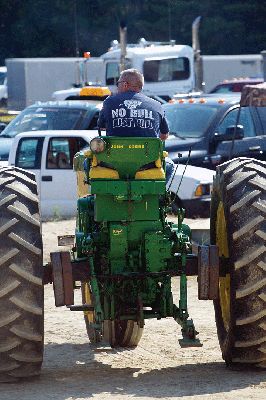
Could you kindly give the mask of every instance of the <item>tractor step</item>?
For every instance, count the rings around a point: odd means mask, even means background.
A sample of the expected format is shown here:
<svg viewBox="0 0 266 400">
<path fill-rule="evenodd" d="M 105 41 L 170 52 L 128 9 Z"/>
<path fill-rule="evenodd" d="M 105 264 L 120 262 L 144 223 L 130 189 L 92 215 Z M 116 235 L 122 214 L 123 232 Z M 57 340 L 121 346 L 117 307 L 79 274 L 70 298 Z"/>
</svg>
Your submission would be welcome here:
<svg viewBox="0 0 266 400">
<path fill-rule="evenodd" d="M 74 245 L 75 237 L 75 235 L 62 235 L 57 237 L 58 241 L 58 246 L 71 247 L 75 246 Z"/>
<path fill-rule="evenodd" d="M 199 341 L 201 340 L 194 338 L 196 339 L 183 338 L 178 340 L 181 348 L 192 347 L 201 347 L 204 345 Z"/>
<path fill-rule="evenodd" d="M 94 311 L 94 307 L 90 305 L 86 304 L 82 304 L 84 305 L 73 305 L 66 307 L 68 308 L 72 311 Z"/>
</svg>

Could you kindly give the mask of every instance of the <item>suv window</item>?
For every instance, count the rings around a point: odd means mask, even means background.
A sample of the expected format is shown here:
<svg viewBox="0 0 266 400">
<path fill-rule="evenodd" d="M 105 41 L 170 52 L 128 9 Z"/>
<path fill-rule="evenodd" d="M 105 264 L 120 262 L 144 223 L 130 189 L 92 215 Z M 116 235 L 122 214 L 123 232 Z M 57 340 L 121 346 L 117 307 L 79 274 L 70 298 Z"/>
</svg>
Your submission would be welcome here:
<svg viewBox="0 0 266 400">
<path fill-rule="evenodd" d="M 88 143 L 82 138 L 61 138 L 56 137 L 49 140 L 47 156 L 46 161 L 46 169 L 73 169 L 73 159 L 75 154 L 83 148 L 88 146 Z"/>
<path fill-rule="evenodd" d="M 41 166 L 41 156 L 42 152 L 43 138 L 22 138 L 19 142 L 16 158 L 15 165 L 18 167 L 25 169 L 39 169 Z"/>
<path fill-rule="evenodd" d="M 240 111 L 239 125 L 242 125 L 244 129 L 244 137 L 249 137 L 256 136 L 255 128 L 253 120 L 250 111 L 251 110 L 247 107 L 242 107 Z M 238 108 L 228 112 L 222 121 L 219 125 L 217 131 L 220 134 L 225 134 L 227 128 L 235 125 L 237 118 L 238 111 L 239 109 Z"/>
</svg>

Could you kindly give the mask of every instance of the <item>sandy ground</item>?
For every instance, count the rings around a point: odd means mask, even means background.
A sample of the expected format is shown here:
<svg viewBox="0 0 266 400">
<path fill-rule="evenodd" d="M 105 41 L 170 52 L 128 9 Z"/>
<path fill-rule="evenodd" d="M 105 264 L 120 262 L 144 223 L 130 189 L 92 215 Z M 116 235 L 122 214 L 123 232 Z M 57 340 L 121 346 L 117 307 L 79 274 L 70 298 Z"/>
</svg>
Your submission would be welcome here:
<svg viewBox="0 0 266 400">
<path fill-rule="evenodd" d="M 48 400 L 109 399 L 183 399 L 256 399 L 261 400 L 266 398 L 266 372 L 234 371 L 227 369 L 221 357 L 215 326 L 213 307 L 211 302 L 197 300 L 197 284 L 193 277 L 189 282 L 189 309 L 204 347 L 183 349 L 179 348 L 180 328 L 172 319 L 146 321 L 143 337 L 135 350 L 121 349 L 112 349 L 108 347 L 97 347 L 90 345 L 86 333 L 82 313 L 69 311 L 63 308 L 58 309 L 54 308 L 53 291 L 51 285 L 45 286 L 45 349 L 43 369 L 40 379 L 14 384 L 0 384 L 0 400 Z M 45 260 L 48 260 L 49 251 L 56 249 L 56 235 L 61 234 L 73 234 L 74 220 L 56 222 L 48 222 L 43 225 Z M 178 279 L 172 281 L 174 292 L 177 295 Z M 75 300 L 79 303 L 79 293 Z"/>
</svg>

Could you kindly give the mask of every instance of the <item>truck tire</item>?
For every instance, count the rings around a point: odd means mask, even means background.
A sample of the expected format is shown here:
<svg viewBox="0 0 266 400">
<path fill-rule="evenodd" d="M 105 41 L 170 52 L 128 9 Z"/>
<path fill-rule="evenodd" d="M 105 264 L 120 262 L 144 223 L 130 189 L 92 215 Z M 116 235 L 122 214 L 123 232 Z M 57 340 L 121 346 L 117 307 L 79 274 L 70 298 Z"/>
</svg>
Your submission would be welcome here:
<svg viewBox="0 0 266 400">
<path fill-rule="evenodd" d="M 219 245 L 219 255 L 226 267 L 225 276 L 219 278 L 219 298 L 214 303 L 217 331 L 223 358 L 228 366 L 266 368 L 266 248 L 265 244 L 266 234 L 266 163 L 258 160 L 245 158 L 237 158 L 218 166 L 213 189 L 211 205 L 211 243 Z"/>
<path fill-rule="evenodd" d="M 39 375 L 43 358 L 43 336 L 44 331 L 43 316 L 43 304 L 44 306 L 42 275 L 42 243 L 40 225 L 37 190 L 34 174 L 12 167 L 0 168 L 0 382 L 7 382 Z"/>
</svg>

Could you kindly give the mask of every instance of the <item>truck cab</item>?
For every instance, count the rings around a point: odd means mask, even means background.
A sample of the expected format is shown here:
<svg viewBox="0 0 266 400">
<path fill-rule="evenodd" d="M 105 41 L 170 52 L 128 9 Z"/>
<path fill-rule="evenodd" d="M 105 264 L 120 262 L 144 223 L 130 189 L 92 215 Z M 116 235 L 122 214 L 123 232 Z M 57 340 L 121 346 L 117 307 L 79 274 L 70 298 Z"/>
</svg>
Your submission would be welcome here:
<svg viewBox="0 0 266 400">
<path fill-rule="evenodd" d="M 145 42 L 138 45 L 128 45 L 126 59 L 126 68 L 137 68 L 144 76 L 144 87 L 143 92 L 146 94 L 154 94 L 163 97 L 172 97 L 176 92 L 185 93 L 190 92 L 194 87 L 193 49 L 189 46 L 183 45 L 168 44 L 164 45 L 154 42 Z M 112 89 L 119 76 L 119 65 L 121 53 L 120 48 L 115 48 L 102 55 L 102 57 L 106 65 L 106 84 Z"/>
<path fill-rule="evenodd" d="M 135 68 L 141 72 L 144 76 L 144 84 L 143 93 L 150 96 L 151 95 L 159 96 L 167 100 L 171 98 L 176 93 L 187 93 L 192 91 L 195 85 L 194 68 L 194 57 L 193 50 L 190 46 L 184 45 L 177 45 L 172 41 L 168 43 L 156 42 L 148 42 L 142 38 L 138 44 L 128 44 L 125 62 L 125 68 Z M 93 84 L 106 85 L 113 93 L 116 89 L 116 83 L 120 74 L 120 68 L 121 50 L 118 44 L 110 48 L 110 50 L 98 58 L 94 57 L 84 59 L 79 66 L 81 72 L 80 81 L 80 86 L 86 86 L 91 81 Z M 54 100 L 62 100 L 69 99 L 69 96 L 80 96 L 80 87 L 54 92 L 52 96 Z"/>
<path fill-rule="evenodd" d="M 67 217 L 75 215 L 77 192 L 76 175 L 73 169 L 73 161 L 74 155 L 82 149 L 89 146 L 90 139 L 97 136 L 97 131 L 78 131 L 73 132 L 69 131 L 38 131 L 34 132 L 28 132 L 17 135 L 14 140 L 10 151 L 8 164 L 14 166 L 33 172 L 35 175 L 40 199 L 41 215 L 42 219 L 54 217 Z"/>
</svg>

